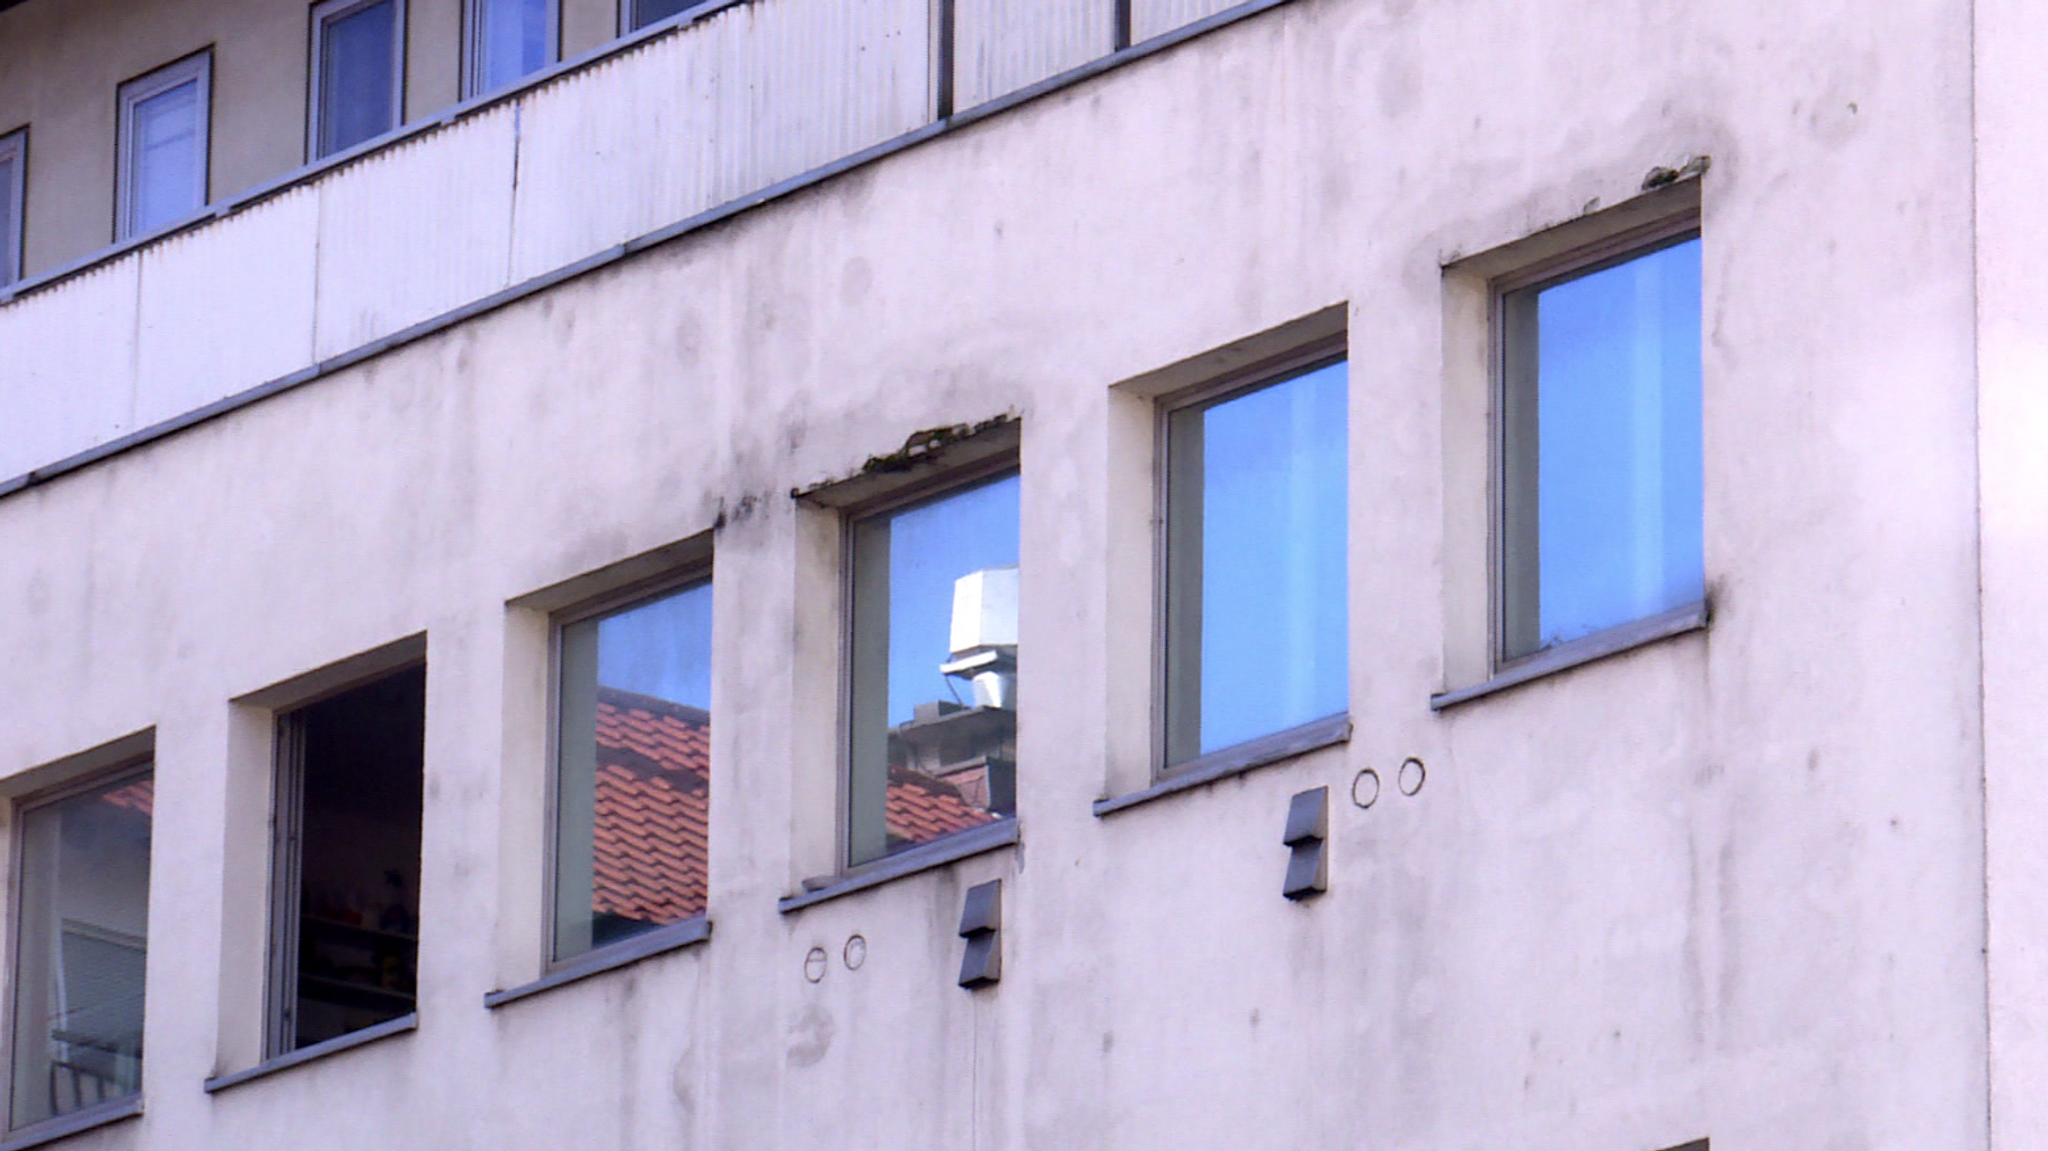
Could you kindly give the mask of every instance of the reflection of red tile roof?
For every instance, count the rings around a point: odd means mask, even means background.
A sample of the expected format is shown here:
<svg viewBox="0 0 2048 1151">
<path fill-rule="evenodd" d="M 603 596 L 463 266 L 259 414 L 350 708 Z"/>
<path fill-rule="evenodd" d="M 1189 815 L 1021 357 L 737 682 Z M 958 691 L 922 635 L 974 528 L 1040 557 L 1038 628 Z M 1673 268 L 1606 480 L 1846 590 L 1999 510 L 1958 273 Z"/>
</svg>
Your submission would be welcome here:
<svg viewBox="0 0 2048 1151">
<path fill-rule="evenodd" d="M 709 736 L 708 716 L 701 710 L 610 688 L 599 688 L 596 718 L 596 787 L 593 838 L 594 912 L 650 923 L 670 923 L 700 915 L 706 908 Z"/>
<path fill-rule="evenodd" d="M 101 795 L 101 800 L 114 806 L 132 810 L 148 815 L 153 814 L 153 776 L 138 779 Z"/>
<path fill-rule="evenodd" d="M 645 922 L 669 923 L 703 914 L 707 906 L 709 719 L 704 711 L 651 697 L 602 687 L 598 691 L 596 719 L 597 769 L 593 838 L 594 912 Z M 994 821 L 998 816 L 969 804 L 952 785 L 906 770 L 891 771 L 886 802 L 887 831 L 892 846 L 923 843 Z"/>
<path fill-rule="evenodd" d="M 890 772 L 886 805 L 887 834 L 891 843 L 920 844 L 993 821 L 999 816 L 969 804 L 952 785 L 912 771 L 897 769 Z"/>
</svg>

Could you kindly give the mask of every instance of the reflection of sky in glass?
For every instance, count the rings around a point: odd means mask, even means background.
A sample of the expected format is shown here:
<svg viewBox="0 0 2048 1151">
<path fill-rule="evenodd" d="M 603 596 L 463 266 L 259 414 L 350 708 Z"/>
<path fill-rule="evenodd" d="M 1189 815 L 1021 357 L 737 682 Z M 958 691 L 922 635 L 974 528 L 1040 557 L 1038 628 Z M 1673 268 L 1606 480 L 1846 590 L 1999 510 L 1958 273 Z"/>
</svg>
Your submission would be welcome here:
<svg viewBox="0 0 2048 1151">
<path fill-rule="evenodd" d="M 396 127 L 393 104 L 395 37 L 397 33 L 395 3 L 385 0 L 326 23 L 322 40 L 321 155 L 338 151 Z"/>
<path fill-rule="evenodd" d="M 711 647 L 712 585 L 707 581 L 601 619 L 598 625 L 598 683 L 603 686 L 638 693 L 693 707 L 709 710 Z"/>
<path fill-rule="evenodd" d="M 161 226 L 197 209 L 201 205 L 197 194 L 200 159 L 198 146 L 199 84 L 193 79 L 136 103 L 133 107 L 133 173 L 130 191 L 131 231 L 139 233 Z"/>
<path fill-rule="evenodd" d="M 483 6 L 478 14 L 479 38 L 477 92 L 488 91 L 518 79 L 542 67 L 547 59 L 546 41 L 548 0 L 480 0 Z"/>
<path fill-rule="evenodd" d="M 1700 322 L 1700 241 L 1694 239 L 1541 291 L 1538 296 L 1539 354 L 1538 407 L 1541 642 L 1550 645 L 1696 601 L 1703 596 Z"/>
<path fill-rule="evenodd" d="M 1346 564 L 1347 367 L 1338 363 L 1216 405 L 1203 412 L 1204 487 L 1203 491 L 1201 752 L 1207 752 L 1343 711 L 1348 707 Z"/>
<path fill-rule="evenodd" d="M 1019 478 L 1015 474 L 898 513 L 890 519 L 890 560 L 888 724 L 895 725 L 910 719 L 916 703 L 956 699 L 954 685 L 937 668 L 950 659 L 950 626 L 955 580 L 977 570 L 1017 565 L 1019 554 Z"/>
<path fill-rule="evenodd" d="M 13 233 L 15 162 L 11 156 L 0 157 L 0 285 L 8 284 L 15 278 L 16 266 L 13 250 Z"/>
</svg>

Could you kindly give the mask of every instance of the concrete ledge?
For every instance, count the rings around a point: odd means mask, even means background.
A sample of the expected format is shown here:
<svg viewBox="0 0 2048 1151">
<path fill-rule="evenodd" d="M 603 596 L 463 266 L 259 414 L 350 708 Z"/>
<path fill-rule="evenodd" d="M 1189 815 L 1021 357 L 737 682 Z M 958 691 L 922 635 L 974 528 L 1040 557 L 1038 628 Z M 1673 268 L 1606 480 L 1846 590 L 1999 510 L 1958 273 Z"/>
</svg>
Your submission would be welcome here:
<svg viewBox="0 0 2048 1151">
<path fill-rule="evenodd" d="M 418 1027 L 418 1013 L 414 1012 L 272 1058 L 245 1070 L 214 1077 L 204 1081 L 204 1090 L 211 1093 L 286 1070 L 336 1053 L 367 1045 L 387 1037 L 411 1032 Z"/>
<path fill-rule="evenodd" d="M 1017 844 L 1020 840 L 1018 821 L 1012 817 L 955 834 L 928 844 L 902 851 L 864 865 L 860 869 L 826 881 L 816 888 L 780 899 L 777 908 L 785 914 L 980 854 Z"/>
<path fill-rule="evenodd" d="M 708 941 L 711 934 L 711 921 L 704 915 L 655 929 L 593 951 L 529 983 L 485 993 L 484 1005 L 493 1008 L 555 988 L 636 963 L 641 960 Z"/>
<path fill-rule="evenodd" d="M 1095 816 L 1100 817 L 1284 761 L 1321 748 L 1347 742 L 1353 729 L 1347 713 L 1330 716 L 1205 755 L 1173 769 L 1171 773 L 1148 787 L 1122 796 L 1099 799 L 1092 805 Z"/>
<path fill-rule="evenodd" d="M 1546 649 L 1476 685 L 1431 695 L 1431 709 L 1438 711 L 1671 637 L 1707 628 L 1711 615 L 1708 603 L 1702 601 Z"/>
<path fill-rule="evenodd" d="M 0 1144 L 0 1151 L 11 1151 L 40 1146 L 90 1130 L 140 1116 L 143 1112 L 140 1093 L 73 1111 L 11 1132 Z"/>
</svg>

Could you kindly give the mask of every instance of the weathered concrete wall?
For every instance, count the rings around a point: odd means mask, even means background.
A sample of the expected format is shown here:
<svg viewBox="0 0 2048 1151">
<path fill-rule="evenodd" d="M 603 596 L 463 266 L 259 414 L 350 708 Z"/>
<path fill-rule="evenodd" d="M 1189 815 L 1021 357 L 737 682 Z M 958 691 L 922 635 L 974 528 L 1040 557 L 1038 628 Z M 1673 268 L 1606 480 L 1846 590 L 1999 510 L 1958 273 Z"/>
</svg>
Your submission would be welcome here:
<svg viewBox="0 0 2048 1151">
<path fill-rule="evenodd" d="M 176 437 L 0 501 L 0 582 L 22 607 L 0 614 L 0 771 L 18 771 L 153 726 L 159 758 L 145 1117 L 83 1143 L 107 1147 L 926 1147 L 1049 1148 L 1570 1146 L 1648 1151 L 1709 1134 L 1718 1148 L 1977 1148 L 1986 1142 L 1984 867 L 1978 712 L 1968 12 L 1950 5 L 1303 1 Z M 1439 715 L 1446 602 L 1440 264 L 1633 195 L 1647 169 L 1704 152 L 1706 545 L 1712 628 Z M 1112 384 L 1338 303 L 1348 306 L 1352 388 L 1351 743 L 1099 820 L 1089 802 L 1144 776 L 1117 693 L 1149 667 L 1114 613 L 1134 578 L 1113 525 L 1150 497 Z M 818 516 L 785 494 L 898 445 L 910 430 L 1014 410 L 1023 416 L 1021 846 L 785 916 L 774 901 L 831 857 L 834 635 L 814 593 L 834 585 Z M 500 905 L 532 808 L 505 781 L 535 778 L 540 713 L 511 707 L 544 639 L 505 605 L 518 595 L 719 525 L 710 943 L 491 1011 L 480 1000 L 539 949 L 529 908 Z M 248 1064 L 250 923 L 261 918 L 262 750 L 236 697 L 420 631 L 430 652 L 420 1031 L 209 1096 L 200 1080 Z M 1287 796 L 1320 783 L 1333 788 L 1330 892 L 1303 906 L 1278 897 Z M 976 996 L 953 987 L 960 892 L 1006 877 L 1005 980 Z M 1360 810 L 1344 801 L 1357 770 L 1425 760 L 1427 785 Z M 804 952 L 867 938 L 867 964 L 805 982 Z"/>
</svg>

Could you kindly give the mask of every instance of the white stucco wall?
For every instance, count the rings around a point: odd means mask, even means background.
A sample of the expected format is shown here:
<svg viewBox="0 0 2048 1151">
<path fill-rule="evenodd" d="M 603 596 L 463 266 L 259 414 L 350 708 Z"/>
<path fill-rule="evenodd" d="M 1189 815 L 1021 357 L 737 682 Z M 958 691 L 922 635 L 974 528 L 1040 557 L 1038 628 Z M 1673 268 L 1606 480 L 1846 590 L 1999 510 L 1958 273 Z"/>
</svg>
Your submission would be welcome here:
<svg viewBox="0 0 2048 1151">
<path fill-rule="evenodd" d="M 1301 1 L 242 411 L 0 501 L 0 651 L 0 773 L 154 727 L 158 772 L 144 1117 L 79 1140 L 79 1147 L 1360 1148 L 1588 1147 L 1649 1151 L 1708 1135 L 1722 1148 L 1970 1148 L 1986 1143 L 1983 738 L 1979 723 L 1969 12 L 1948 4 Z M 1712 628 L 1436 715 L 1447 616 L 1473 608 L 1445 592 L 1441 264 L 1632 196 L 1649 169 L 1704 153 L 1706 549 Z M 1110 386 L 1339 303 L 1348 307 L 1352 392 L 1350 744 L 1098 820 L 1089 802 L 1144 782 L 1128 688 L 1149 670 L 1119 611 L 1145 570 L 1120 527 L 1151 493 L 1129 453 L 1146 438 Z M 818 592 L 835 586 L 819 517 L 786 494 L 898 446 L 909 431 L 1013 411 L 1023 418 L 1021 846 L 784 916 L 774 902 L 832 860 L 834 633 Z M 482 994 L 539 969 L 516 845 L 529 841 L 542 714 L 524 705 L 543 638 L 507 601 L 643 551 L 717 531 L 710 943 L 488 1011 Z M 419 1031 L 209 1095 L 202 1080 L 252 1063 L 267 753 L 241 696 L 422 631 L 429 659 Z M 1332 786 L 1330 891 L 1305 905 L 1279 898 L 1287 797 Z M 961 892 L 1005 878 L 1004 981 L 975 995 L 953 986 Z M 1361 809 L 1345 800 L 1356 771 L 1425 760 L 1427 785 Z M 836 960 L 855 931 L 870 949 L 858 972 Z M 835 960 L 817 985 L 801 973 L 813 945 Z"/>
</svg>

